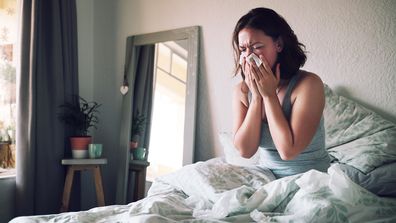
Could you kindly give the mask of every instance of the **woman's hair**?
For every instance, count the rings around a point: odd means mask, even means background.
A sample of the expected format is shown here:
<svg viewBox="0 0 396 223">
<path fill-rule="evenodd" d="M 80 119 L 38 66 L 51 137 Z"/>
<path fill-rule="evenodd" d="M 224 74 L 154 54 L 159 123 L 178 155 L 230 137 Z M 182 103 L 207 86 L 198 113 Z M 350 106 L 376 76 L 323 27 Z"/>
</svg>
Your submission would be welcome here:
<svg viewBox="0 0 396 223">
<path fill-rule="evenodd" d="M 273 10 L 266 8 L 256 8 L 251 10 L 245 15 L 240 18 L 235 27 L 233 34 L 233 43 L 235 62 L 235 76 L 239 70 L 243 78 L 245 77 L 239 63 L 239 57 L 241 53 L 239 46 L 239 42 L 238 35 L 241 30 L 245 28 L 250 28 L 263 31 L 268 36 L 272 37 L 273 41 L 281 40 L 283 44 L 282 52 L 278 53 L 277 63 L 280 63 L 281 79 L 289 79 L 296 74 L 299 68 L 303 66 L 306 60 L 306 56 L 304 51 L 305 47 L 302 43 L 298 42 L 297 36 L 282 16 L 278 14 Z"/>
</svg>

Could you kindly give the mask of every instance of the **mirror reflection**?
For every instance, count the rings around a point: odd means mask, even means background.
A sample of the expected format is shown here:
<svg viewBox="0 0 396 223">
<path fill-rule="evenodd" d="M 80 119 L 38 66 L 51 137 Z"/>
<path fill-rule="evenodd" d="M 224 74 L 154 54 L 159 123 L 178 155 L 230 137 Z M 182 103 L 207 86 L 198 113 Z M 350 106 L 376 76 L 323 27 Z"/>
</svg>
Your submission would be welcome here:
<svg viewBox="0 0 396 223">
<path fill-rule="evenodd" d="M 157 177 L 167 173 L 172 172 L 183 166 L 183 154 L 185 106 L 186 96 L 187 68 L 187 61 L 188 51 L 186 50 L 187 40 L 181 40 L 179 41 L 171 41 L 155 44 L 155 56 L 154 69 L 155 73 L 154 94 L 151 129 L 150 136 L 150 152 L 148 158 L 150 165 L 147 170 L 147 180 L 152 181 Z"/>
</svg>

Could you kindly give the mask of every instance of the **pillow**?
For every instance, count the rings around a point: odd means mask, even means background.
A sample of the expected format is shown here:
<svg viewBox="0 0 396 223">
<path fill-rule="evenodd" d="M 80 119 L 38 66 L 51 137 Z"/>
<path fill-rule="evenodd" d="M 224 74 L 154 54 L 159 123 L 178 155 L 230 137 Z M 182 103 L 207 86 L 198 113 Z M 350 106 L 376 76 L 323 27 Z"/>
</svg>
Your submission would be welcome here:
<svg viewBox="0 0 396 223">
<path fill-rule="evenodd" d="M 219 134 L 219 139 L 221 144 L 222 144 L 226 162 L 233 165 L 242 166 L 254 166 L 259 164 L 260 154 L 259 150 L 250 158 L 243 158 L 235 147 L 233 143 L 233 134 L 228 132 L 222 132 L 220 133 Z"/>
<path fill-rule="evenodd" d="M 396 168 L 396 162 L 386 164 L 377 168 L 370 172 L 366 174 L 363 173 L 357 169 L 349 165 L 341 164 L 339 166 L 342 171 L 353 181 L 371 192 L 380 196 L 385 196 L 396 197 L 396 171 L 394 171 Z"/>
<path fill-rule="evenodd" d="M 395 124 L 386 120 L 379 115 L 367 109 L 355 102 L 342 96 L 336 94 L 329 86 L 325 84 L 325 93 L 326 103 L 324 111 L 326 136 L 326 146 L 328 149 L 334 147 L 350 142 L 356 139 L 371 135 L 380 131 L 390 128 L 395 128 Z"/>
<path fill-rule="evenodd" d="M 341 163 L 350 165 L 365 173 L 367 173 L 380 166 L 386 163 L 396 161 L 396 124 L 386 120 L 374 112 L 367 109 L 355 102 L 342 96 L 338 95 L 331 90 L 329 86 L 325 85 L 326 106 L 324 112 L 326 139 L 326 147 L 330 155 Z"/>
</svg>

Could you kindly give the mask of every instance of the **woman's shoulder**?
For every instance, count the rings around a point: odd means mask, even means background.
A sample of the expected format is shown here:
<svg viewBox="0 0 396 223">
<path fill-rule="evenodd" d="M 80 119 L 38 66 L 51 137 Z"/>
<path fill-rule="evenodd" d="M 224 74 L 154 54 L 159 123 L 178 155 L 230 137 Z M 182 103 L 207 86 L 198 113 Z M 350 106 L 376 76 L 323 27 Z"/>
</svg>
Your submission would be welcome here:
<svg viewBox="0 0 396 223">
<path fill-rule="evenodd" d="M 312 97 L 313 95 L 320 96 L 320 98 L 324 98 L 324 87 L 323 82 L 320 77 L 316 74 L 308 71 L 300 70 L 299 74 L 300 76 L 298 81 L 295 87 L 292 92 L 292 100 L 294 101 L 299 95 L 303 97 L 307 96 L 308 97 Z"/>
<path fill-rule="evenodd" d="M 323 91 L 324 86 L 323 83 L 322 79 L 316 74 L 308 71 L 302 70 L 300 70 L 299 75 L 300 75 L 299 80 L 296 86 L 296 90 L 300 89 L 301 90 L 314 90 L 314 89 Z"/>
<path fill-rule="evenodd" d="M 249 90 L 248 87 L 244 81 L 242 81 L 240 82 L 234 86 L 234 99 L 235 99 L 241 102 L 247 107 L 249 103 L 248 100 L 248 94 Z"/>
<path fill-rule="evenodd" d="M 303 70 L 300 70 L 299 73 L 300 77 L 300 81 L 306 82 L 319 84 L 323 84 L 323 83 L 319 75 L 315 74 L 315 73 Z"/>
</svg>

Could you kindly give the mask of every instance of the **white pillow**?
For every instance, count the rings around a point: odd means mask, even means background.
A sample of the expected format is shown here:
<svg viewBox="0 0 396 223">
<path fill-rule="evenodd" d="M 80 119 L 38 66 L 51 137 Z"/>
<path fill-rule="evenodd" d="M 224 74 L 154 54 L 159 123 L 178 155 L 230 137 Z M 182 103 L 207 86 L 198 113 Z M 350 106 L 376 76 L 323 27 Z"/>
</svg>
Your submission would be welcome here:
<svg viewBox="0 0 396 223">
<path fill-rule="evenodd" d="M 392 123 L 373 111 L 368 109 L 356 102 L 335 93 L 329 86 L 325 85 L 326 106 L 324 110 L 324 115 L 326 135 L 326 147 L 330 155 L 334 157 L 338 162 L 350 165 L 366 174 L 375 169 L 387 163 L 396 162 L 396 124 Z"/>
<path fill-rule="evenodd" d="M 245 158 L 241 156 L 239 152 L 235 147 L 233 143 L 233 134 L 228 132 L 223 132 L 219 133 L 219 140 L 223 147 L 226 162 L 233 165 L 242 166 L 254 166 L 259 164 L 260 156 L 260 154 L 259 150 L 250 158 Z"/>
</svg>

